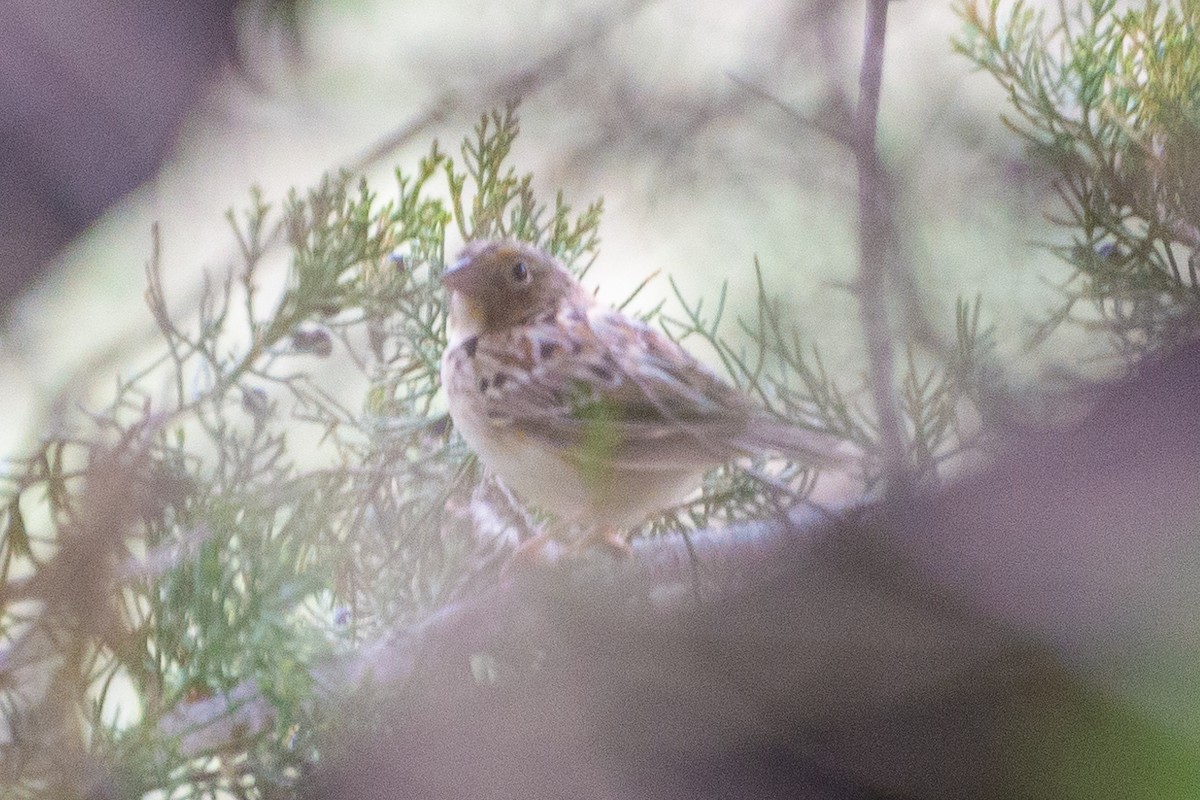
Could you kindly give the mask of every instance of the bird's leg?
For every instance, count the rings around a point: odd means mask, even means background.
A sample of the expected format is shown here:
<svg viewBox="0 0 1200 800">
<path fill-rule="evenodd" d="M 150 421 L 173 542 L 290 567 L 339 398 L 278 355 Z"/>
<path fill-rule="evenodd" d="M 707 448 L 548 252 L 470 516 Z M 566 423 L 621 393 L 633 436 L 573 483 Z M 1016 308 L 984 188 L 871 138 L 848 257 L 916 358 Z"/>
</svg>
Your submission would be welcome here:
<svg viewBox="0 0 1200 800">
<path fill-rule="evenodd" d="M 595 527 L 564 550 L 548 531 L 544 531 L 522 543 L 510 557 L 504 567 L 504 571 L 529 567 L 544 567 L 557 562 L 561 559 L 576 559 L 592 548 L 600 549 L 617 558 L 623 559 L 632 556 L 632 550 L 626 540 L 625 534 L 618 528 L 606 524 Z"/>
<path fill-rule="evenodd" d="M 625 558 L 632 555 L 632 550 L 626 539 L 625 533 L 612 525 L 601 524 L 593 528 L 582 538 L 573 544 L 568 552 L 570 556 L 575 557 L 593 547 L 599 548 L 618 558 Z"/>
</svg>

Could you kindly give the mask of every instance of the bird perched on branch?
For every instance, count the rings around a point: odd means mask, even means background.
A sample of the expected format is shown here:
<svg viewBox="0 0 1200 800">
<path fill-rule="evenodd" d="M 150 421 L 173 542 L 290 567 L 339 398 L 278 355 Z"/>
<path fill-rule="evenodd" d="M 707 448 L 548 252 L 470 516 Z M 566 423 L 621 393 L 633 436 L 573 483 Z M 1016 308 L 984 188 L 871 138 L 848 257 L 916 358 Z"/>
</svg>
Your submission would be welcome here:
<svg viewBox="0 0 1200 800">
<path fill-rule="evenodd" d="M 582 526 L 585 534 L 578 545 L 605 544 L 623 550 L 622 530 L 678 502 L 696 489 L 706 471 L 741 454 L 770 451 L 813 466 L 845 465 L 850 457 L 847 444 L 829 435 L 783 422 L 752 403 L 665 335 L 614 310 L 600 306 L 562 264 L 544 250 L 511 239 L 471 241 L 441 279 L 450 293 L 448 335 L 441 371 L 453 423 L 483 463 L 532 504 Z"/>
</svg>

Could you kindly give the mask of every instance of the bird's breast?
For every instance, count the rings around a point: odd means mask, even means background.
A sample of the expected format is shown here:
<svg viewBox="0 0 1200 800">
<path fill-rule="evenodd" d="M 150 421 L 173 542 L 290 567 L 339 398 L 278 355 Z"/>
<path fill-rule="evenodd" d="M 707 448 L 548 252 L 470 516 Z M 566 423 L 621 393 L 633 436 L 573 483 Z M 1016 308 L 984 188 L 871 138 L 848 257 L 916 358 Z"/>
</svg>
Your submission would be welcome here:
<svg viewBox="0 0 1200 800">
<path fill-rule="evenodd" d="M 466 443 L 488 469 L 497 474 L 526 500 L 567 520 L 580 520 L 591 506 L 589 490 L 578 471 L 558 450 L 524 434 L 514 426 L 498 421 L 487 413 L 487 405 L 481 396 L 475 353 L 479 346 L 478 337 L 466 337 L 456 347 L 448 348 L 442 362 L 442 382 L 446 389 L 451 418 Z"/>
</svg>

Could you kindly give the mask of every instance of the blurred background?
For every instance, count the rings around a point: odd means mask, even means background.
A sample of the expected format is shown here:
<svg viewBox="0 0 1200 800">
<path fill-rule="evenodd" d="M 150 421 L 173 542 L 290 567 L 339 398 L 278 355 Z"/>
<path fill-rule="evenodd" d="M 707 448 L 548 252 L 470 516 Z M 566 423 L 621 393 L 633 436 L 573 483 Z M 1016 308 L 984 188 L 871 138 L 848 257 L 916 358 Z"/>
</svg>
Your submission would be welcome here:
<svg viewBox="0 0 1200 800">
<path fill-rule="evenodd" d="M 384 198 L 394 190 L 393 167 L 410 168 L 435 137 L 453 149 L 481 113 L 519 97 L 523 129 L 514 156 L 519 169 L 532 172 L 543 197 L 561 189 L 577 208 L 603 196 L 602 254 L 590 281 L 615 302 L 656 272 L 643 297 L 648 306 L 669 295 L 668 275 L 694 300 L 727 279 L 734 311 L 746 311 L 753 302 L 755 257 L 774 291 L 786 297 L 807 336 L 852 380 L 862 365 L 855 302 L 845 287 L 855 273 L 855 175 L 849 150 L 795 115 L 836 127 L 855 100 L 863 8 L 834 0 L 723 2 L 406 2 L 270 0 L 162 3 L 5 0 L 0 136 L 6 157 L 0 169 L 0 287 L 4 300 L 0 350 L 2 453 L 26 439 L 65 385 L 84 374 L 107 381 L 153 332 L 142 298 L 153 223 L 161 226 L 166 290 L 182 314 L 195 302 L 205 270 L 219 276 L 236 263 L 225 211 L 247 206 L 252 185 L 272 202 L 338 168 L 361 169 Z M 1039 380 L 1059 354 L 1096 346 L 1076 330 L 1063 330 L 1049 346 L 1029 351 L 1029 331 L 1059 300 L 1050 285 L 1069 273 L 1035 242 L 1052 241 L 1046 181 L 1027 166 L 1018 141 L 999 121 L 1004 94 L 950 47 L 962 25 L 948 3 L 895 3 L 890 12 L 879 145 L 894 178 L 903 254 L 919 292 L 902 300 L 925 316 L 933 336 L 952 337 L 954 301 L 982 294 L 984 323 L 996 325 L 999 348 L 1018 383 Z"/>
</svg>

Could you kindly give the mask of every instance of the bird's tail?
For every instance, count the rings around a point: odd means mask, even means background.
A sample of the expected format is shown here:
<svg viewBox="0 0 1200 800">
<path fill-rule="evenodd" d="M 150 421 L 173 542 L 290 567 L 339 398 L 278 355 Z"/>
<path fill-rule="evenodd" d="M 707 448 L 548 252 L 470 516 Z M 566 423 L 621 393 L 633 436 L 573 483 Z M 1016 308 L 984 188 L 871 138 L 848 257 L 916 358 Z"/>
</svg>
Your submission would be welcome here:
<svg viewBox="0 0 1200 800">
<path fill-rule="evenodd" d="M 771 418 L 758 418 L 751 423 L 743 436 L 738 438 L 736 445 L 746 452 L 769 451 L 791 460 L 814 467 L 856 473 L 862 471 L 866 456 L 862 450 L 850 441 L 827 432 Z"/>
</svg>

